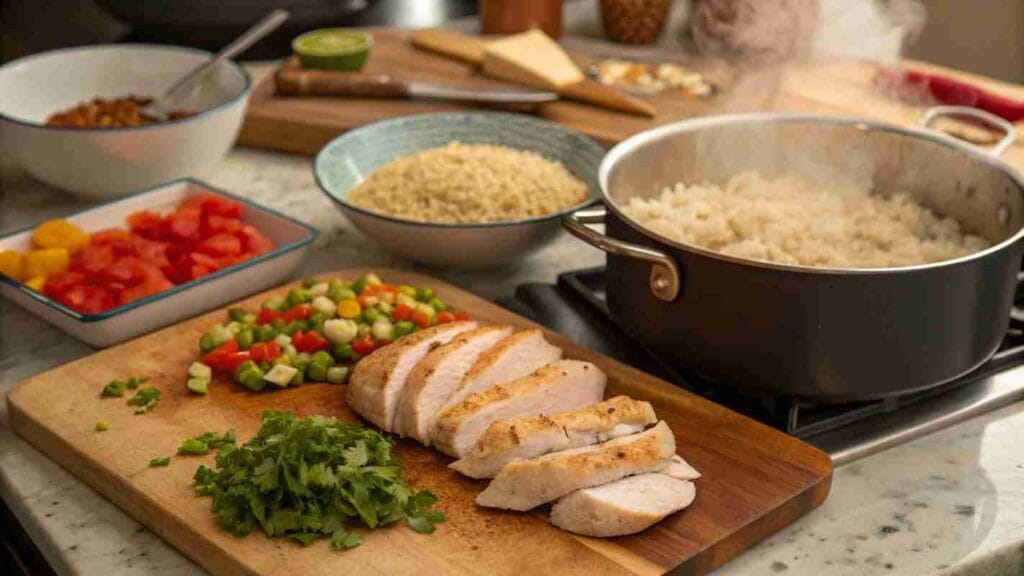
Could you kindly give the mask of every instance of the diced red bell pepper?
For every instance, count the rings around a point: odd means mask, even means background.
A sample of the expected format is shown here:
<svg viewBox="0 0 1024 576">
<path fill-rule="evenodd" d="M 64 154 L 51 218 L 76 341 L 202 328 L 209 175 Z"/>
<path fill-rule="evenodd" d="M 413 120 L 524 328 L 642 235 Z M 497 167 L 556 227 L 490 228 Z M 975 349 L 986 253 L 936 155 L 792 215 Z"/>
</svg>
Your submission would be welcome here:
<svg viewBox="0 0 1024 576">
<path fill-rule="evenodd" d="M 219 233 L 202 240 L 196 247 L 197 251 L 217 257 L 239 255 L 242 250 L 242 243 L 236 236 L 226 233 Z"/>
<path fill-rule="evenodd" d="M 370 334 L 367 334 L 353 341 L 352 346 L 353 351 L 361 356 L 365 356 L 373 352 L 376 347 L 373 339 Z"/>
<path fill-rule="evenodd" d="M 426 312 L 417 308 L 413 313 L 411 317 L 411 321 L 415 324 L 421 328 L 425 328 L 430 326 L 431 320 L 430 315 Z"/>
<path fill-rule="evenodd" d="M 305 304 L 300 304 L 285 311 L 283 317 L 286 322 L 290 322 L 296 320 L 302 320 L 307 318 L 311 315 L 313 310 L 311 305 Z"/>
<path fill-rule="evenodd" d="M 436 324 L 442 324 L 451 322 L 455 320 L 454 314 L 445 311 L 439 312 L 436 316 Z"/>
<path fill-rule="evenodd" d="M 249 349 L 250 355 L 252 360 L 258 363 L 265 362 L 269 362 L 279 357 L 282 353 L 281 347 L 275 342 L 260 342 L 252 345 Z"/>
<path fill-rule="evenodd" d="M 209 366 L 214 370 L 220 372 L 233 372 L 237 365 L 231 366 L 231 364 L 240 352 L 237 341 L 233 339 L 231 339 L 208 353 L 203 358 L 203 363 Z M 247 360 L 249 355 L 248 351 L 244 351 Z M 239 360 L 238 364 L 242 363 Z"/>
<path fill-rule="evenodd" d="M 296 349 L 302 352 L 306 352 L 311 354 L 329 348 L 329 342 L 321 335 L 315 331 L 311 331 L 304 333 L 300 331 L 294 334 L 292 338 L 292 343 Z"/>
<path fill-rule="evenodd" d="M 283 313 L 279 311 L 268 308 L 261 308 L 257 315 L 256 320 L 257 324 L 263 325 L 264 324 L 271 324 L 276 320 L 283 317 Z"/>
<path fill-rule="evenodd" d="M 405 321 L 411 319 L 414 311 L 414 308 L 406 304 L 399 303 L 401 304 L 396 305 L 393 312 L 393 320 L 398 321 Z"/>
</svg>

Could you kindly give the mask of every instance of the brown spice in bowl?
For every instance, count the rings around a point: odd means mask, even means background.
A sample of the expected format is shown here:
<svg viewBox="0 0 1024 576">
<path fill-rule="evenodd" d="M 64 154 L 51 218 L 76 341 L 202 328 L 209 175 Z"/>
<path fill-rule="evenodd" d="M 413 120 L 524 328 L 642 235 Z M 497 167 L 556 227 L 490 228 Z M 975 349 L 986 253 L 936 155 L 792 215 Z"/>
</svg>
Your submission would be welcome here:
<svg viewBox="0 0 1024 576">
<path fill-rule="evenodd" d="M 91 101 L 81 103 L 74 107 L 53 114 L 46 120 L 46 125 L 51 126 L 88 128 L 103 127 L 125 127 L 159 123 L 160 120 L 144 115 L 143 108 L 153 99 L 132 96 L 110 99 L 95 98 Z M 168 120 L 174 120 L 192 116 L 194 112 L 179 110 L 175 110 L 168 115 Z"/>
</svg>

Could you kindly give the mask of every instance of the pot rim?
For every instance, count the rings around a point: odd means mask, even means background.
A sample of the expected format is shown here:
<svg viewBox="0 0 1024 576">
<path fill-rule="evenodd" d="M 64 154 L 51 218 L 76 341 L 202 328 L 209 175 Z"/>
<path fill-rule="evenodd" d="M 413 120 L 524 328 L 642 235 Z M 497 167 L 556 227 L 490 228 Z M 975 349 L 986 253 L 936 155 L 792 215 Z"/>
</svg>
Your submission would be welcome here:
<svg viewBox="0 0 1024 576">
<path fill-rule="evenodd" d="M 664 125 L 638 133 L 616 145 L 604 156 L 597 171 L 602 202 L 620 219 L 640 234 L 673 248 L 729 263 L 782 271 L 815 274 L 880 274 L 903 273 L 935 269 L 979 260 L 1001 251 L 1018 242 L 1024 237 L 1024 226 L 1020 227 L 1013 235 L 986 249 L 953 259 L 909 266 L 874 268 L 851 268 L 817 267 L 787 264 L 736 257 L 691 244 L 675 241 L 645 228 L 623 213 L 619 206 L 608 195 L 608 182 L 613 168 L 623 159 L 645 144 L 675 134 L 694 131 L 713 126 L 753 123 L 798 122 L 817 122 L 850 126 L 863 131 L 886 131 L 912 138 L 919 138 L 954 149 L 1003 172 L 1016 184 L 1019 192 L 1024 195 L 1024 175 L 999 157 L 975 146 L 963 142 L 942 132 L 918 127 L 907 127 L 885 122 L 850 116 L 828 116 L 805 113 L 773 112 L 759 112 L 711 116 L 686 120 Z"/>
</svg>

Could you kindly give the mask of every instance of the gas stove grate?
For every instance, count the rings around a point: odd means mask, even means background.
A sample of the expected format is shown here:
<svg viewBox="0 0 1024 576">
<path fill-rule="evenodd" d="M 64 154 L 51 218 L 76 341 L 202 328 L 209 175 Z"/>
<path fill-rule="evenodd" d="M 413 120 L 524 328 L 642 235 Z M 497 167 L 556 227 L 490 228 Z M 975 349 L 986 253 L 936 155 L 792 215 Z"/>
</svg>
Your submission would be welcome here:
<svg viewBox="0 0 1024 576">
<path fill-rule="evenodd" d="M 857 423 L 895 413 L 983 380 L 987 377 L 1024 363 L 1024 323 L 1013 320 L 1001 348 L 988 362 L 970 374 L 947 384 L 924 391 L 895 398 L 838 404 L 821 404 L 782 394 L 740 389 L 680 371 L 625 334 L 612 317 L 605 303 L 605 268 L 592 268 L 560 274 L 556 287 L 541 285 L 524 285 L 518 289 L 514 300 L 501 303 L 604 353 L 675 383 L 684 388 L 800 438 L 810 438 L 846 428 Z"/>
</svg>

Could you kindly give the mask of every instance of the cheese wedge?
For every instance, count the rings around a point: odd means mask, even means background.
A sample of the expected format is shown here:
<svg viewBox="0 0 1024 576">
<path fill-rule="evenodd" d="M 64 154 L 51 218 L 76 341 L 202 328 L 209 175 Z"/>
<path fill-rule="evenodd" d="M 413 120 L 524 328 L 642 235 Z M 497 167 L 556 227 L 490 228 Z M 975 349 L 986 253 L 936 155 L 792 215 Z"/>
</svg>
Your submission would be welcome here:
<svg viewBox="0 0 1024 576">
<path fill-rule="evenodd" d="M 484 48 L 483 69 L 486 75 L 549 90 L 556 90 L 560 87 L 584 81 L 584 75 L 557 43 L 540 30 L 532 30 L 487 43 Z"/>
</svg>

